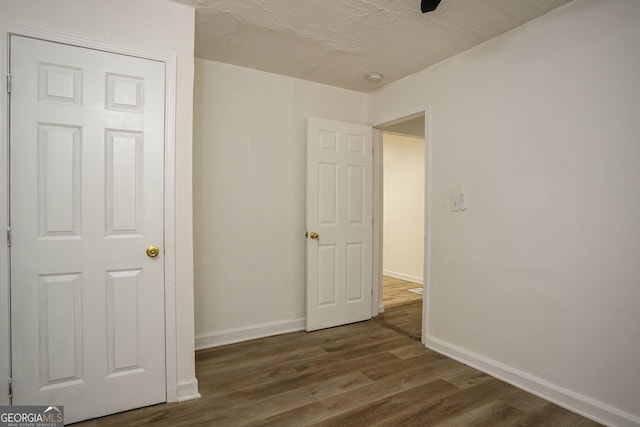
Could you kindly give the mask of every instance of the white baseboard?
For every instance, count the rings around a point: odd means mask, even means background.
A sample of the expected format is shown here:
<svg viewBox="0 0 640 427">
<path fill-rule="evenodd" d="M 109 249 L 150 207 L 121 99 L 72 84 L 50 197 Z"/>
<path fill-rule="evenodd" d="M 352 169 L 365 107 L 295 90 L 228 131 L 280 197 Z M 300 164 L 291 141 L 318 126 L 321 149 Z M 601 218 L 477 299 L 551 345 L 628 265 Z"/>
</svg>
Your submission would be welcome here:
<svg viewBox="0 0 640 427">
<path fill-rule="evenodd" d="M 417 283 L 419 284 L 423 284 L 423 278 L 421 277 L 414 276 L 401 273 L 387 270 L 383 270 L 383 275 L 392 277 Z"/>
<path fill-rule="evenodd" d="M 198 350 L 230 344 L 254 339 L 286 333 L 305 330 L 305 318 L 299 318 L 297 319 L 283 320 L 242 327 L 223 330 L 205 334 L 201 334 L 195 337 L 195 348 Z"/>
<path fill-rule="evenodd" d="M 640 426 L 640 417 L 626 412 L 596 400 L 551 383 L 545 380 L 470 351 L 430 335 L 425 336 L 425 346 L 431 349 L 477 369 L 526 391 L 543 398 L 557 405 L 584 416 L 602 424 L 609 426 L 625 427 Z"/>
<path fill-rule="evenodd" d="M 177 401 L 179 402 L 196 399 L 199 399 L 201 396 L 198 390 L 198 380 L 194 377 L 185 381 L 181 381 L 178 383 L 177 396 Z"/>
</svg>

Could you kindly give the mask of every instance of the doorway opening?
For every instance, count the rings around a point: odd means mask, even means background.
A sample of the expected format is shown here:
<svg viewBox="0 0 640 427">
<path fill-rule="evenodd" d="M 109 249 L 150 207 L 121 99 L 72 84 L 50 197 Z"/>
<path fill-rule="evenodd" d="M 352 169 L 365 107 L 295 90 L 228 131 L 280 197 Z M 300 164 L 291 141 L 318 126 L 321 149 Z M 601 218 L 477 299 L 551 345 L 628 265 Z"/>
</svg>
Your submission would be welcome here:
<svg viewBox="0 0 640 427">
<path fill-rule="evenodd" d="M 425 124 L 424 113 L 377 128 L 380 134 L 378 139 L 380 175 L 379 187 L 380 201 L 378 209 L 380 216 L 380 267 L 381 272 L 379 313 L 376 320 L 397 331 L 419 341 L 422 337 L 423 315 L 425 240 Z"/>
</svg>

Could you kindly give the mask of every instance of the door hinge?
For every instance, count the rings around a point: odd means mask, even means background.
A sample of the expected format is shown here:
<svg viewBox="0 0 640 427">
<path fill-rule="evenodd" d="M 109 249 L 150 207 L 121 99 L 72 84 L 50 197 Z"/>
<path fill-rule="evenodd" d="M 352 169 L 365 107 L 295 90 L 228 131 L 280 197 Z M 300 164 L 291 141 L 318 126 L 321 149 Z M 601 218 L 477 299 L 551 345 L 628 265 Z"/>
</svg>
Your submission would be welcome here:
<svg viewBox="0 0 640 427">
<path fill-rule="evenodd" d="M 11 84 L 12 78 L 11 74 L 7 74 L 7 80 L 6 78 L 7 86 L 7 93 L 11 93 Z"/>
<path fill-rule="evenodd" d="M 8 227 L 7 230 L 7 244 L 10 248 L 12 244 L 12 236 L 11 227 Z"/>
</svg>

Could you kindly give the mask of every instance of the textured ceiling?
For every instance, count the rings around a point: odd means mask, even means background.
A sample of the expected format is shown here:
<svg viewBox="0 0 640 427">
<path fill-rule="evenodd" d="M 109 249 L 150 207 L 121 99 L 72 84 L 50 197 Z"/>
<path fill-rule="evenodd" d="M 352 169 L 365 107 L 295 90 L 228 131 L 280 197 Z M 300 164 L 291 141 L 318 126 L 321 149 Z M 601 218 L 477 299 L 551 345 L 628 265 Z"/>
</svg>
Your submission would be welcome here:
<svg viewBox="0 0 640 427">
<path fill-rule="evenodd" d="M 472 47 L 539 16 L 572 0 L 443 0 L 437 10 L 423 15 L 420 10 L 420 0 L 172 0 L 196 7 L 196 56 L 203 58 L 300 78 L 364 92 L 369 92 Z M 366 78 L 367 73 L 376 71 L 385 74 L 382 82 L 373 85 Z"/>
</svg>

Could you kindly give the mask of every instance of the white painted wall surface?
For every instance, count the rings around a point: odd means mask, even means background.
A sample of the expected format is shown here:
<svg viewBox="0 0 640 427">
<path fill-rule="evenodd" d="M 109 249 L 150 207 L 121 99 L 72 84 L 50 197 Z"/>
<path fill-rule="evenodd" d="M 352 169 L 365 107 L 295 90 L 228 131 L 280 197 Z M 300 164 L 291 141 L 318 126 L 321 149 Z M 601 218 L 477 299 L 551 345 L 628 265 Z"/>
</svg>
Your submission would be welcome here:
<svg viewBox="0 0 640 427">
<path fill-rule="evenodd" d="M 194 62 L 193 58 L 195 13 L 192 8 L 165 0 L 28 0 L 0 0 L 0 22 L 19 25 L 147 51 L 177 55 L 176 157 L 176 213 L 176 291 L 178 388 L 182 398 L 197 394 L 194 358 L 193 285 L 192 178 L 192 111 Z M 0 54 L 6 55 L 6 46 L 0 46 Z"/>
<path fill-rule="evenodd" d="M 422 283 L 423 277 L 424 243 L 424 199 L 425 189 L 424 182 L 425 160 L 424 139 L 402 135 L 386 133 L 383 136 L 383 212 L 383 273 L 391 276 Z M 421 118 L 422 125 L 424 129 L 424 122 Z"/>
<path fill-rule="evenodd" d="M 375 122 L 415 105 L 430 104 L 432 153 L 431 260 L 428 338 L 445 348 L 527 376 L 543 390 L 555 389 L 564 393 L 564 402 L 574 393 L 592 414 L 609 417 L 607 423 L 625 425 L 640 424 L 640 270 L 637 263 L 640 252 L 640 119 L 640 54 L 640 2 L 635 0 L 578 0 L 484 44 L 384 88 L 372 95 L 369 121 Z M 470 201 L 466 212 L 449 212 L 447 191 L 458 188 L 467 189 Z"/>
<path fill-rule="evenodd" d="M 365 121 L 365 94 L 241 67 L 196 59 L 194 140 L 195 266 L 196 336 L 197 346 L 207 346 L 295 329 L 303 329 L 305 312 L 305 199 L 306 121 L 308 116 L 360 123 Z"/>
</svg>

